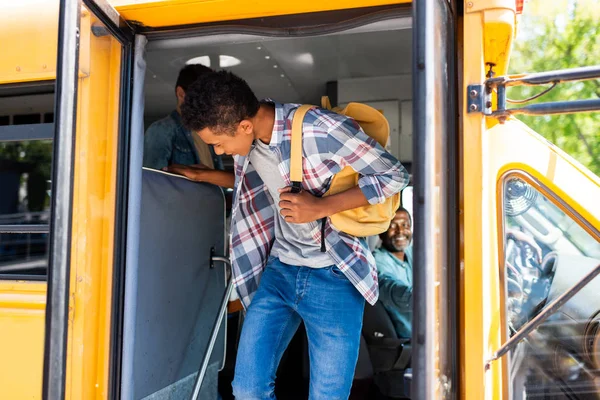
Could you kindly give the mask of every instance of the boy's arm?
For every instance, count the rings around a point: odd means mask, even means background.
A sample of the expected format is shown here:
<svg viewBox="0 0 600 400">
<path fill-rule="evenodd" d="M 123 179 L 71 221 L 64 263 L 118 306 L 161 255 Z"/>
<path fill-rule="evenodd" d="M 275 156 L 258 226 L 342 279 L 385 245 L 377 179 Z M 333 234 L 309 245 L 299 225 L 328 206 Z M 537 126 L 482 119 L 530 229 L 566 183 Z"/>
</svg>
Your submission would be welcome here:
<svg viewBox="0 0 600 400">
<path fill-rule="evenodd" d="M 291 187 L 280 189 L 280 202 L 281 214 L 287 222 L 294 223 L 304 223 L 313 221 L 333 215 L 339 212 L 368 205 L 369 202 L 360 188 L 357 186 L 346 191 L 330 196 L 318 198 L 305 191 L 296 194 L 290 193 Z"/>
<path fill-rule="evenodd" d="M 317 198 L 305 192 L 295 194 L 289 193 L 291 189 L 287 188 L 282 189 L 280 199 L 281 214 L 290 223 L 303 223 L 317 220 L 347 210 L 371 204 L 382 203 L 389 197 L 406 187 L 409 181 L 409 175 L 400 162 L 387 152 L 373 139 L 367 136 L 354 120 L 335 114 L 336 122 L 329 130 L 321 133 L 327 137 L 328 151 L 318 154 L 322 162 L 330 164 L 332 161 L 342 169 L 348 165 L 360 174 L 358 186 L 332 196 Z M 318 125 L 315 129 L 321 129 Z"/>
<path fill-rule="evenodd" d="M 342 168 L 349 166 L 360 174 L 358 184 L 368 202 L 372 204 L 382 203 L 387 198 L 397 193 L 409 184 L 409 174 L 396 158 L 389 153 L 372 138 L 366 135 L 355 120 L 336 114 L 337 123 L 327 130 L 329 156 L 323 157 L 323 161 L 331 160 Z"/>
<path fill-rule="evenodd" d="M 182 175 L 194 181 L 208 183 L 227 188 L 233 188 L 235 178 L 234 173 L 226 171 L 211 169 L 201 164 L 187 166 L 183 165 L 174 164 L 164 168 L 165 171 L 177 174 Z"/>
</svg>

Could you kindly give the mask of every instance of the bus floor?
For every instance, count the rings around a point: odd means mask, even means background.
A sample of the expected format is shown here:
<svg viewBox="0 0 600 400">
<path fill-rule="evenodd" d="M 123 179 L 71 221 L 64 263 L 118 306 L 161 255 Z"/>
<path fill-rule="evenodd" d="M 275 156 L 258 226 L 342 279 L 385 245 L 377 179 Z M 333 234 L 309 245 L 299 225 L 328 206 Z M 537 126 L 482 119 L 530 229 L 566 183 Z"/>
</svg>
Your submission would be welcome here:
<svg viewBox="0 0 600 400">
<path fill-rule="evenodd" d="M 275 385 L 275 394 L 278 400 L 308 400 L 309 386 L 309 371 L 305 329 L 301 324 L 283 356 L 278 369 Z M 235 359 L 237 352 L 237 341 L 239 337 L 237 318 L 232 315 L 228 320 L 227 335 L 227 350 L 225 365 L 219 376 L 219 392 L 223 400 L 234 400 L 231 383 L 234 375 Z M 388 397 L 381 394 L 371 378 L 354 380 L 349 400 L 410 400 Z"/>
</svg>

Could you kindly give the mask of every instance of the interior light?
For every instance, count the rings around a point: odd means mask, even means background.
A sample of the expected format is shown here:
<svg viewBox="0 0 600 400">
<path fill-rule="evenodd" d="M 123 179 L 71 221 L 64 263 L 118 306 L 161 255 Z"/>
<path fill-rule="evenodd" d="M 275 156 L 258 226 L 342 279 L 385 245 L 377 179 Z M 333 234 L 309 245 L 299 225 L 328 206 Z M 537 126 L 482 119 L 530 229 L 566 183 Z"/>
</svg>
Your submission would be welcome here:
<svg viewBox="0 0 600 400">
<path fill-rule="evenodd" d="M 211 67 L 210 57 L 208 56 L 198 56 L 200 57 L 196 57 L 189 59 L 186 63 L 186 65 L 195 64 L 200 64 L 206 67 Z"/>
<path fill-rule="evenodd" d="M 232 56 L 226 55 L 220 55 L 219 58 L 219 67 L 224 68 L 226 68 L 236 66 L 240 64 L 241 62 L 242 61 L 237 58 Z"/>
<path fill-rule="evenodd" d="M 310 53 L 303 53 L 296 56 L 296 61 L 299 63 L 307 65 L 314 65 L 314 58 L 312 54 Z"/>
<path fill-rule="evenodd" d="M 226 68 L 235 66 L 241 64 L 241 60 L 235 57 L 227 55 L 219 55 L 219 63 L 218 67 L 222 68 Z M 207 67 L 211 68 L 211 61 L 210 56 L 206 55 L 192 58 L 187 61 L 185 65 L 196 64 L 200 64 Z"/>
</svg>

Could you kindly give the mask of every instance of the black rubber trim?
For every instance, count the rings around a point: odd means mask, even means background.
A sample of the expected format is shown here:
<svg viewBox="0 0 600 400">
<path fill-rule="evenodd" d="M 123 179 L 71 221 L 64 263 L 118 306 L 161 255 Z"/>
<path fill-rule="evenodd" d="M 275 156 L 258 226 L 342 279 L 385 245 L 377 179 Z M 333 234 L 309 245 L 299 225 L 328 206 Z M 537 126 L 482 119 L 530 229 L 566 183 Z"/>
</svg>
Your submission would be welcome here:
<svg viewBox="0 0 600 400">
<path fill-rule="evenodd" d="M 131 117 L 133 84 L 134 43 L 130 42 L 122 47 L 122 61 L 121 86 L 119 132 L 118 148 L 116 194 L 114 234 L 113 280 L 112 301 L 109 376 L 109 399 L 121 399 L 121 379 L 124 309 L 125 286 L 127 223 L 129 168 Z"/>
<path fill-rule="evenodd" d="M 226 34 L 243 34 L 276 37 L 300 37 L 329 34 L 359 27 L 384 20 L 399 18 L 411 18 L 411 4 L 404 4 L 320 12 L 310 13 L 220 22 L 172 27 L 150 28 L 138 25 L 138 31 L 146 35 L 149 40 L 177 39 L 182 38 Z"/>
</svg>

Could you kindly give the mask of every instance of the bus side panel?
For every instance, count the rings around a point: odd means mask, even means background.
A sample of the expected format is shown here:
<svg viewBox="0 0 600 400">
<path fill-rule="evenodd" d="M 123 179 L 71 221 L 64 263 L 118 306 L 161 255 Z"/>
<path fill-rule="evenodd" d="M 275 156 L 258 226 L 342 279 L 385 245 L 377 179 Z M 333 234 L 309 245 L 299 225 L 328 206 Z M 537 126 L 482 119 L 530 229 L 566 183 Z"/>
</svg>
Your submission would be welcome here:
<svg viewBox="0 0 600 400">
<path fill-rule="evenodd" d="M 58 27 L 58 1 L 21 0 L 17 2 L 2 2 L 0 17 L 0 36 L 2 44 L 2 56 L 0 60 L 0 83 L 9 83 L 48 80 L 54 79 L 56 74 Z"/>
<path fill-rule="evenodd" d="M 41 399 L 42 385 L 43 357 L 46 291 L 46 284 L 37 282 L 7 281 L 0 281 L 0 399 Z"/>
</svg>

